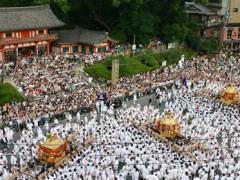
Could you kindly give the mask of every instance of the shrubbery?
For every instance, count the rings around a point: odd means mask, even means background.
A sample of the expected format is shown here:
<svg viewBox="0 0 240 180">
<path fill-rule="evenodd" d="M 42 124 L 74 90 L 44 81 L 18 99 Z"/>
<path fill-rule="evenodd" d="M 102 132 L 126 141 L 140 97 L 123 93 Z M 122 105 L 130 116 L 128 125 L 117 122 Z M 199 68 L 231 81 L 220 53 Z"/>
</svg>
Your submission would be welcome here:
<svg viewBox="0 0 240 180">
<path fill-rule="evenodd" d="M 0 87 L 0 106 L 2 106 L 6 103 L 10 103 L 14 101 L 20 102 L 24 101 L 24 99 L 22 95 L 17 91 L 17 89 L 10 84 L 8 83 L 4 84 L 1 84 Z"/>
<path fill-rule="evenodd" d="M 141 55 L 133 57 L 125 57 L 121 56 L 115 57 L 111 57 L 97 64 L 95 64 L 84 69 L 91 76 L 96 79 L 103 78 L 109 80 L 111 79 L 112 60 L 114 59 L 118 59 L 120 64 L 120 77 L 133 75 L 134 74 L 142 72 L 146 72 L 150 70 L 154 70 L 160 67 L 162 63 L 162 61 L 166 60 L 167 61 L 167 65 L 177 63 L 180 59 L 182 54 L 186 55 L 185 56 L 185 59 L 188 59 L 192 57 L 192 56 L 195 52 L 191 50 L 172 50 L 174 51 L 165 52 L 160 54 L 156 54 L 148 53 Z"/>
<path fill-rule="evenodd" d="M 205 53 L 214 53 L 220 50 L 220 46 L 217 38 L 213 37 L 209 38 L 205 38 L 201 39 L 200 38 L 198 35 L 194 35 L 194 34 L 190 32 L 186 37 L 186 41 L 187 45 L 193 49 L 193 50 L 197 51 L 201 51 Z"/>
</svg>

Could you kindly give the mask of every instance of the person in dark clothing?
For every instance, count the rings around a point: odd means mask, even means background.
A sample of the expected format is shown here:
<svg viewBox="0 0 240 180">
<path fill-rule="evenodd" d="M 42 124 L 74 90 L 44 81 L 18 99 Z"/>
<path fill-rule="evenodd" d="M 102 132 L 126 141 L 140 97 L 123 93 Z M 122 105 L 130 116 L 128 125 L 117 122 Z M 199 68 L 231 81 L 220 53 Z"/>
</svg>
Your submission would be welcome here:
<svg viewBox="0 0 240 180">
<path fill-rule="evenodd" d="M 152 101 L 152 98 L 150 96 L 148 103 L 149 101 L 149 105 L 151 105 Z"/>
<path fill-rule="evenodd" d="M 107 108 L 110 108 L 110 102 L 111 104 L 110 100 L 107 100 L 106 103 Z"/>
</svg>

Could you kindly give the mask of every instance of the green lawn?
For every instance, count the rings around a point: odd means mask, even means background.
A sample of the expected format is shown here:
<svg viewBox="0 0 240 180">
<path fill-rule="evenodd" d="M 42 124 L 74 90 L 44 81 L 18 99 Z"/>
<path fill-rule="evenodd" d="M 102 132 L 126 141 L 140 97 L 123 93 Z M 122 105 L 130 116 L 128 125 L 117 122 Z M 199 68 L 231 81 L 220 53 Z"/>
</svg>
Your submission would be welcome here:
<svg viewBox="0 0 240 180">
<path fill-rule="evenodd" d="M 147 54 L 139 56 L 131 57 L 121 57 L 123 56 L 115 57 L 111 57 L 99 63 L 86 68 L 84 70 L 95 79 L 102 78 L 109 80 L 111 79 L 111 75 L 112 61 L 114 59 L 119 59 L 120 63 L 120 77 L 133 75 L 134 74 L 141 72 L 146 72 L 150 70 L 154 70 L 160 67 L 162 61 L 166 60 L 168 65 L 176 63 L 180 60 L 182 54 L 186 55 L 185 56 L 185 59 L 189 59 L 196 53 L 193 51 L 188 49 L 186 50 L 174 50 L 170 52 L 166 52 L 159 54 Z"/>
<path fill-rule="evenodd" d="M 0 87 L 0 106 L 2 106 L 6 103 L 11 103 L 13 101 L 21 102 L 25 100 L 24 99 L 23 96 L 19 93 L 15 87 L 8 83 L 4 84 L 1 84 Z"/>
</svg>

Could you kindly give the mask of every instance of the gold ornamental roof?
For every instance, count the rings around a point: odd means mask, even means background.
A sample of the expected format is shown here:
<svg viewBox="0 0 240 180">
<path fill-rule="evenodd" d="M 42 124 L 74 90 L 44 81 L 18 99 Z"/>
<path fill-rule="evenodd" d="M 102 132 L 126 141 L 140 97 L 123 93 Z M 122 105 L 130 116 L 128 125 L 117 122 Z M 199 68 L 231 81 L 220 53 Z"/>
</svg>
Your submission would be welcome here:
<svg viewBox="0 0 240 180">
<path fill-rule="evenodd" d="M 177 125 L 178 123 L 179 122 L 170 115 L 172 114 L 168 114 L 161 122 L 161 124 L 165 125 L 174 126 L 172 125 Z"/>
<path fill-rule="evenodd" d="M 63 145 L 64 144 L 64 140 L 63 142 L 62 140 L 57 138 L 54 136 L 51 137 L 45 141 L 42 145 L 45 149 L 46 148 L 53 150 L 57 149 L 58 147 Z"/>
<path fill-rule="evenodd" d="M 224 92 L 231 93 L 237 93 L 238 91 L 234 88 L 232 84 L 228 84 L 225 88 Z"/>
</svg>

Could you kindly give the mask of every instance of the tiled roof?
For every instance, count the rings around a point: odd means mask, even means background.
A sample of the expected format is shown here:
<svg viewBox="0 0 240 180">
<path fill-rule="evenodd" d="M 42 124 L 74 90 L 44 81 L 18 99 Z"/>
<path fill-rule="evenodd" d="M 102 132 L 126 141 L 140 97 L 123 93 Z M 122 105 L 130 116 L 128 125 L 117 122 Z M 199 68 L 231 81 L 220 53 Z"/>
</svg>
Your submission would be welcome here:
<svg viewBox="0 0 240 180">
<path fill-rule="evenodd" d="M 210 8 L 206 6 L 200 4 L 190 3 L 185 3 L 186 12 L 189 13 L 201 14 L 212 15 L 217 15 L 217 12 Z"/>
<path fill-rule="evenodd" d="M 79 38 L 80 34 L 80 30 L 79 29 L 75 29 L 73 30 L 66 30 L 52 31 L 52 32 L 57 34 L 58 38 L 57 41 L 57 43 L 78 43 Z"/>
<path fill-rule="evenodd" d="M 0 32 L 6 31 L 23 30 L 31 29 L 44 28 L 49 28 L 60 27 L 64 25 L 64 23 L 57 18 L 53 13 L 49 5 L 44 5 L 40 6 L 36 6 L 20 7 L 0 8 Z"/>
<path fill-rule="evenodd" d="M 102 31 L 96 31 L 80 28 L 79 29 L 69 30 L 64 30 L 54 31 L 52 32 L 57 33 L 58 37 L 57 43 L 61 44 L 72 43 L 79 43 L 88 44 L 92 45 L 100 43 L 105 40 L 107 39 L 111 41 L 116 41 L 111 39 L 110 39 L 107 33 Z"/>
</svg>

